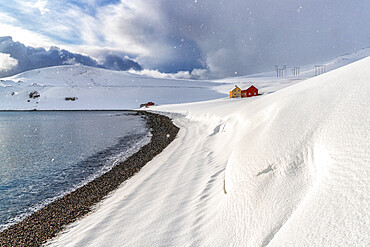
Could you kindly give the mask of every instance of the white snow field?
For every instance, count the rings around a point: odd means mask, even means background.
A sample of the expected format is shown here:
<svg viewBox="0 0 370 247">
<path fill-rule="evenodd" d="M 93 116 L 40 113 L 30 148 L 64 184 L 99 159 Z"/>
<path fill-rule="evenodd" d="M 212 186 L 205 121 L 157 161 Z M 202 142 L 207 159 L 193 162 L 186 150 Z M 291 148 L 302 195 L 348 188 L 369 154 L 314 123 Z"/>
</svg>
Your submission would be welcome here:
<svg viewBox="0 0 370 247">
<path fill-rule="evenodd" d="M 301 66 L 299 76 L 293 76 L 290 71 L 290 66 L 285 72 L 285 78 L 276 78 L 276 72 L 270 72 L 253 75 L 228 78 L 217 80 L 196 80 L 162 79 L 138 75 L 132 73 L 107 70 L 78 65 L 69 65 L 67 66 L 59 66 L 29 71 L 10 77 L 0 79 L 0 110 L 85 110 L 130 109 L 139 108 L 140 104 L 150 101 L 160 105 L 167 104 L 173 104 L 203 101 L 227 97 L 234 84 L 238 84 L 242 88 L 247 88 L 252 84 L 256 86 L 261 94 L 268 94 L 315 76 L 314 65 Z M 326 71 L 332 70 L 366 57 L 370 55 L 370 49 L 364 49 L 355 53 L 345 55 L 321 64 L 326 66 Z M 35 91 L 41 96 L 32 100 L 28 94 Z M 64 100 L 70 98 L 76 97 L 76 101 Z"/>
<path fill-rule="evenodd" d="M 206 100 L 224 97 L 225 95 L 211 89 L 218 84 L 210 81 L 198 81 L 167 79 L 157 79 L 133 74 L 126 72 L 120 72 L 95 68 L 79 65 L 59 66 L 40 69 L 29 71 L 7 78 L 3 78 L 0 82 L 0 110 L 21 110 L 25 109 L 52 110 L 80 110 L 125 109 L 139 108 L 140 104 L 152 101 L 158 104 L 180 103 Z M 29 99 L 29 92 L 37 91 L 40 95 L 40 98 Z M 77 97 L 76 101 L 66 101 L 65 97 Z"/>
<path fill-rule="evenodd" d="M 181 129 L 176 139 L 138 173 L 100 203 L 92 213 L 71 225 L 61 234 L 46 245 L 53 246 L 369 246 L 370 238 L 370 61 L 370 57 L 313 78 L 286 87 L 275 92 L 256 97 L 241 99 L 224 98 L 202 102 L 159 106 L 151 109 L 170 115 Z"/>
<path fill-rule="evenodd" d="M 177 138 L 159 155 L 150 162 L 137 174 L 99 204 L 92 213 L 67 228 L 65 232 L 47 244 L 53 246 L 285 246 L 370 246 L 370 99 L 370 58 L 354 62 L 370 55 L 370 49 L 365 49 L 353 54 L 349 54 L 325 63 L 328 73 L 314 77 L 313 65 L 301 67 L 300 75 L 277 78 L 274 72 L 209 81 L 157 79 L 124 72 L 118 72 L 81 66 L 61 66 L 30 71 L 0 80 L 0 110 L 47 109 L 69 110 L 84 109 L 137 109 L 141 103 L 152 101 L 160 105 L 149 109 L 169 115 L 181 129 Z M 230 99 L 226 96 L 235 83 L 244 89 L 252 84 L 259 88 L 261 96 L 243 99 Z M 40 98 L 28 99 L 31 91 L 39 91 Z M 76 101 L 66 101 L 64 97 L 78 97 Z"/>
</svg>

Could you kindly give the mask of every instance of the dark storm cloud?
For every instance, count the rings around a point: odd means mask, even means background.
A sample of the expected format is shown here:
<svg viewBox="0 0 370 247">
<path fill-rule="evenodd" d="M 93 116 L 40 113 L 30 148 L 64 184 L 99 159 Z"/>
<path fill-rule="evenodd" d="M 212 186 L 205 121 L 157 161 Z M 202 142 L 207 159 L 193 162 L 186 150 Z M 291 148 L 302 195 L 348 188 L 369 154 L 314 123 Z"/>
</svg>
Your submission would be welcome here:
<svg viewBox="0 0 370 247">
<path fill-rule="evenodd" d="M 370 19 L 368 14 L 370 10 L 370 1 L 322 0 L 303 1 L 303 0 L 266 1 L 244 0 L 203 0 L 183 1 L 161 0 L 127 0 L 120 3 L 112 10 L 104 12 L 100 16 L 107 20 L 104 30 L 101 36 L 115 44 L 119 47 L 121 43 L 131 44 L 132 50 L 137 52 L 139 62 L 149 69 L 157 69 L 162 72 L 174 72 L 183 70 L 202 69 L 208 69 L 210 76 L 231 76 L 237 74 L 250 74 L 274 69 L 275 64 L 280 65 L 285 64 L 292 66 L 326 61 L 331 58 L 369 46 L 370 42 Z"/>
<path fill-rule="evenodd" d="M 103 64 L 104 67 L 107 68 L 114 69 L 112 70 L 124 71 L 132 69 L 137 70 L 142 70 L 142 67 L 137 63 L 127 58 L 123 58 L 123 59 L 119 56 L 110 54 L 108 55 L 107 55 Z"/>
<path fill-rule="evenodd" d="M 18 34 L 17 27 L 21 27 L 66 45 L 72 45 L 74 50 L 79 50 L 97 57 L 102 58 L 113 51 L 122 55 L 128 54 L 147 69 L 157 70 L 164 72 L 190 71 L 194 69 L 206 69 L 209 76 L 217 77 L 247 74 L 273 70 L 275 65 L 285 64 L 290 66 L 324 62 L 337 56 L 370 46 L 370 1 L 366 0 L 349 1 L 345 0 L 285 0 L 281 1 L 271 0 L 184 0 L 180 1 L 166 0 L 98 0 L 80 1 L 70 0 L 64 1 L 54 0 L 42 1 L 45 6 L 34 7 L 27 1 L 10 0 L 0 5 L 0 12 L 6 13 L 2 21 L 10 20 L 7 25 L 0 23 L 0 33 L 8 27 L 10 33 Z M 105 62 L 117 69 L 121 66 L 110 58 Z M 31 35 L 18 35 L 17 41 L 27 36 L 27 40 Z M 8 58 L 3 55 L 3 60 Z M 6 64 L 11 64 L 10 59 Z M 25 38 L 23 42 L 28 42 Z"/>
<path fill-rule="evenodd" d="M 195 42 L 200 51 L 205 63 L 212 71 L 225 75 L 233 75 L 235 71 L 241 74 L 253 73 L 265 70 L 272 70 L 275 64 L 281 64 L 300 65 L 328 59 L 370 45 L 370 19 L 368 14 L 370 10 L 370 1 L 341 1 L 335 0 L 321 1 L 317 0 L 305 1 L 290 0 L 278 1 L 231 0 L 227 1 L 200 0 L 187 2 L 162 0 L 161 7 L 167 18 L 170 29 L 175 37 L 184 37 Z"/>
<path fill-rule="evenodd" d="M 53 66 L 71 64 L 80 64 L 88 66 L 110 69 L 117 70 L 127 70 L 131 69 L 140 70 L 143 68 L 133 60 L 115 55 L 108 55 L 103 64 L 99 64 L 96 60 L 88 56 L 70 52 L 66 50 L 55 47 L 52 47 L 48 50 L 41 48 L 37 48 L 26 46 L 19 42 L 14 42 L 11 37 L 0 37 L 0 53 L 9 54 L 11 58 L 17 60 L 17 65 L 8 70 L 0 70 L 0 77 L 3 77 L 12 75 L 29 70 Z"/>
<path fill-rule="evenodd" d="M 158 64 L 156 69 L 160 69 L 160 71 L 167 73 L 175 73 L 181 71 L 191 71 L 194 69 L 200 69 L 206 67 L 202 60 L 202 53 L 197 45 L 194 41 L 190 40 L 183 36 L 176 38 L 172 37 L 168 42 L 168 44 L 171 48 L 172 52 L 171 56 L 168 56 L 164 63 Z"/>
</svg>

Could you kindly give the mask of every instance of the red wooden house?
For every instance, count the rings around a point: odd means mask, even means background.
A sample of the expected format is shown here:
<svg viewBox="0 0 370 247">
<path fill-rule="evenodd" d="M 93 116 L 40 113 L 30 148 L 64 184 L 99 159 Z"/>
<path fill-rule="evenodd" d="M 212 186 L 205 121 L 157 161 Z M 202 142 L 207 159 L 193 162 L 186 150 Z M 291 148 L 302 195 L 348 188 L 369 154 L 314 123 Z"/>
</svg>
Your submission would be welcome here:
<svg viewBox="0 0 370 247">
<path fill-rule="evenodd" d="M 242 98 L 247 97 L 257 96 L 258 94 L 258 89 L 252 85 L 252 87 L 251 85 L 248 89 L 244 90 L 241 91 L 241 96 Z"/>
</svg>

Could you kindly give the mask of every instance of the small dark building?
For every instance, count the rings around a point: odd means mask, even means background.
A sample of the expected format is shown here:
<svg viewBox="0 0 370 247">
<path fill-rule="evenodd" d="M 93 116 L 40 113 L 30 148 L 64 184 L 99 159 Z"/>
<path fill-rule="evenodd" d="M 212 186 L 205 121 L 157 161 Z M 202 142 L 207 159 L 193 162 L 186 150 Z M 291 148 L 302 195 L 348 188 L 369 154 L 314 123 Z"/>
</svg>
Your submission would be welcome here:
<svg viewBox="0 0 370 247">
<path fill-rule="evenodd" d="M 242 98 L 256 96 L 258 95 L 258 89 L 252 85 L 252 87 L 251 85 L 248 89 L 244 90 L 241 91 L 241 96 Z"/>
<path fill-rule="evenodd" d="M 147 102 L 145 105 L 145 107 L 153 106 L 156 104 L 152 102 Z"/>
<path fill-rule="evenodd" d="M 149 106 L 153 106 L 156 104 L 153 102 L 146 102 L 148 103 L 140 104 L 140 108 L 144 107 L 148 108 Z"/>
</svg>

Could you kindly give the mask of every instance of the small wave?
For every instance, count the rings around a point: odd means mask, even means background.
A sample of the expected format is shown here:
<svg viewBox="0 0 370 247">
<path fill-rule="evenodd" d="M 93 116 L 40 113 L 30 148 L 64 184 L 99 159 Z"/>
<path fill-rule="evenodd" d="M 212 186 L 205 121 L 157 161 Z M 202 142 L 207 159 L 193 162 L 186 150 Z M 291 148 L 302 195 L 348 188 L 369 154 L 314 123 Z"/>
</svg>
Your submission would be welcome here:
<svg viewBox="0 0 370 247">
<path fill-rule="evenodd" d="M 81 167 L 95 169 L 95 171 L 79 182 L 50 198 L 48 198 L 37 204 L 19 212 L 19 215 L 10 219 L 4 224 L 0 224 L 0 232 L 14 224 L 18 223 L 31 214 L 43 208 L 54 201 L 72 192 L 99 177 L 112 169 L 113 167 L 122 162 L 135 153 L 142 147 L 150 142 L 151 138 L 150 130 L 145 134 L 135 134 L 123 137 L 120 138 L 117 144 L 101 151 L 75 164 L 76 171 Z M 96 169 L 98 165 L 99 169 Z"/>
</svg>

